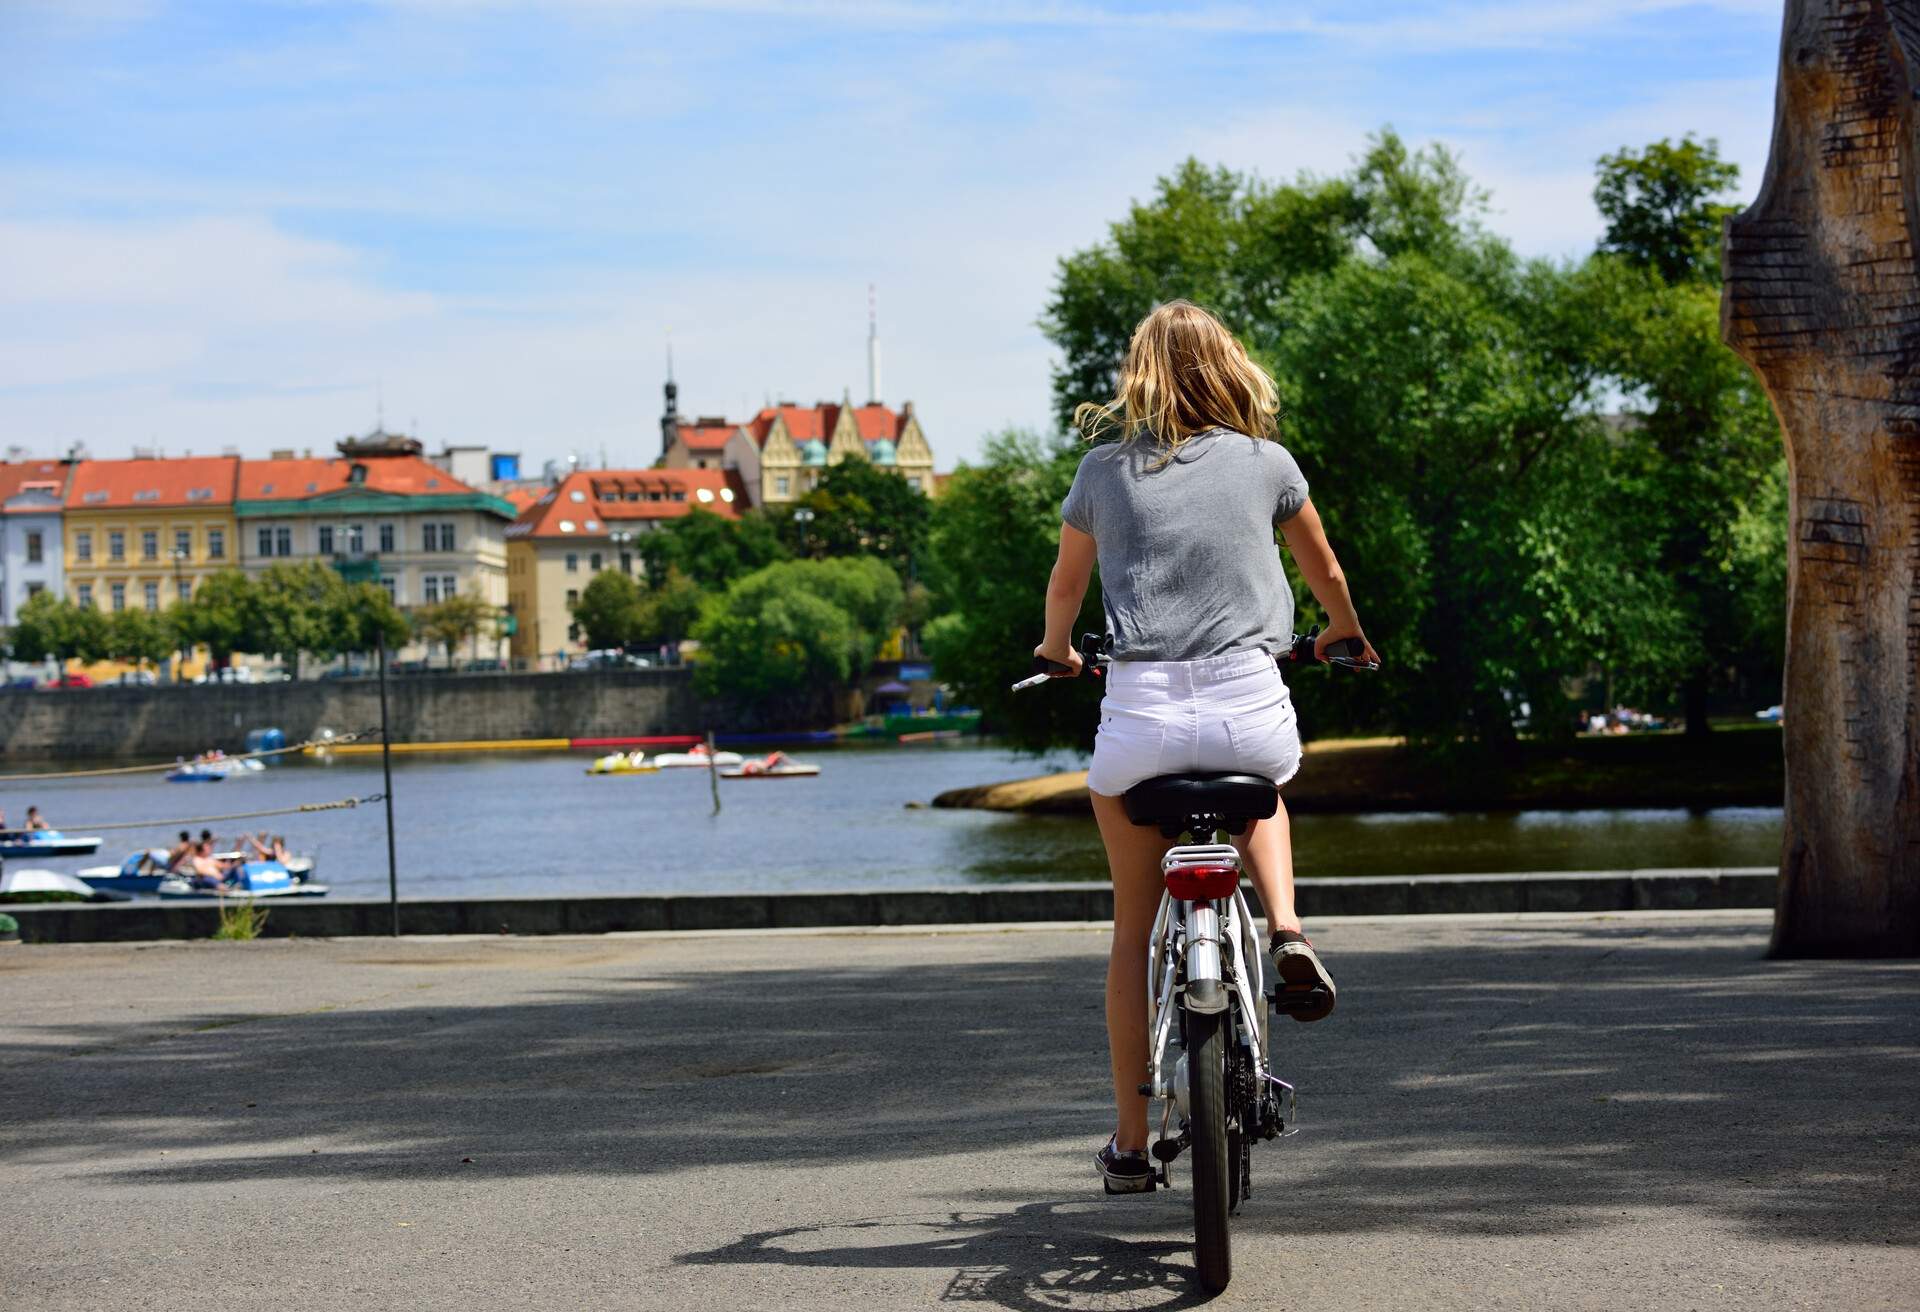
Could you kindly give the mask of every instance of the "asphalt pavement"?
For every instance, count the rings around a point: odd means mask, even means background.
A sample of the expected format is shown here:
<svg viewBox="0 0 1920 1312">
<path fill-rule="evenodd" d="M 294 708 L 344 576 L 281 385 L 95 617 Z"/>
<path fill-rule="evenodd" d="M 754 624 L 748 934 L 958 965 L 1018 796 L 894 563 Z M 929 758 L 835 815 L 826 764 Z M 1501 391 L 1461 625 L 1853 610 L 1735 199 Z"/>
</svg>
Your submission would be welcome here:
<svg viewBox="0 0 1920 1312">
<path fill-rule="evenodd" d="M 1054 929 L 46 946 L 0 949 L 0 1307 L 11 1309 L 649 1309 L 1178 1308 L 1208 1302 L 1192 1278 L 1186 1174 L 1172 1193 L 1106 1199 L 1089 1163 L 1109 1127 L 1101 1010 L 1102 932 L 1081 926 Z M 1342 989 L 1333 1018 L 1278 1028 L 1280 1070 L 1301 1087 L 1302 1135 L 1255 1150 L 1253 1195 L 1235 1224 L 1236 1279 L 1215 1305 L 1256 1309 L 1920 1308 L 1920 962 L 1766 962 L 1764 917 L 1731 913 L 1349 920 L 1310 927 Z"/>
</svg>

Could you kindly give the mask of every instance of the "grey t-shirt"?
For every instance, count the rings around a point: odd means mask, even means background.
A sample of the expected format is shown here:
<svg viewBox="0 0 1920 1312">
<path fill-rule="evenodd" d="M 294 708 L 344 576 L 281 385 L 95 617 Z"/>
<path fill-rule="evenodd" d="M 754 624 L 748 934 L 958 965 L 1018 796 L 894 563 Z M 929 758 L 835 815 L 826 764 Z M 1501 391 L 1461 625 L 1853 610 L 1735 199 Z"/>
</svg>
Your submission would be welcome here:
<svg viewBox="0 0 1920 1312">
<path fill-rule="evenodd" d="M 1188 662 L 1249 648 L 1280 651 L 1288 642 L 1294 618 L 1293 600 L 1274 538 L 1275 526 L 1296 514 L 1308 499 L 1308 486 L 1295 460 L 1281 445 L 1221 428 L 1194 437 L 1168 462 L 1163 447 L 1149 439 L 1097 446 L 1085 455 L 1061 510 L 1064 522 L 1094 537 L 1114 659 Z"/>
</svg>

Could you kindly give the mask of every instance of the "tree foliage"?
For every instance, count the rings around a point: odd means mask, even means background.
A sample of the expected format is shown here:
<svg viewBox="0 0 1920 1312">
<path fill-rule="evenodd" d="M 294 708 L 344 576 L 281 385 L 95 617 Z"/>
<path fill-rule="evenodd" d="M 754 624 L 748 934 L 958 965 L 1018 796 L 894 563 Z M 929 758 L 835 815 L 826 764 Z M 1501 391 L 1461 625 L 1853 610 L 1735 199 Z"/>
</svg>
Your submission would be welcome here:
<svg viewBox="0 0 1920 1312">
<path fill-rule="evenodd" d="M 493 608 L 476 595 L 461 593 L 418 608 L 412 614 L 412 628 L 425 642 L 440 646 L 444 651 L 450 668 L 458 646 L 478 636 L 493 614 Z"/>
<path fill-rule="evenodd" d="M 643 550 L 649 581 L 658 588 L 675 571 L 704 589 L 718 591 L 742 576 L 791 556 L 779 525 L 766 511 L 747 511 L 734 520 L 697 507 L 683 517 L 669 521 L 646 538 Z"/>
<path fill-rule="evenodd" d="M 856 458 L 827 467 L 818 484 L 794 502 L 785 520 L 784 535 L 794 555 L 811 558 L 870 556 L 885 560 L 903 579 L 910 574 L 916 555 L 924 552 L 930 520 L 930 502 L 925 493 L 909 485 L 901 475 Z"/>
<path fill-rule="evenodd" d="M 692 634 L 700 644 L 696 678 L 703 693 L 761 709 L 812 701 L 856 677 L 871 661 L 880 643 L 896 622 L 903 594 L 894 572 L 883 562 L 869 557 L 814 561 L 788 561 L 770 565 L 740 579 L 710 602 Z"/>
<path fill-rule="evenodd" d="M 1026 671 L 1031 646 L 1038 641 L 1041 606 L 1058 539 L 1061 505 L 1082 453 L 1078 443 L 1063 438 L 1047 441 L 1029 433 L 1008 431 L 987 440 L 980 465 L 960 467 L 949 480 L 934 508 L 926 579 L 943 613 L 926 625 L 922 640 L 941 674 L 963 700 L 984 710 L 990 728 L 1021 747 L 1037 749 L 1056 743 L 1089 742 L 1097 719 L 1098 690 L 1090 680 L 1011 695 L 1008 685 Z M 1074 634 L 1104 625 L 1097 586 L 1091 589 Z"/>
<path fill-rule="evenodd" d="M 570 609 L 589 647 L 593 649 L 623 648 L 636 639 L 641 628 L 643 609 L 643 594 L 639 584 L 630 576 L 618 570 L 602 570 L 590 580 Z"/>
<path fill-rule="evenodd" d="M 1093 247 L 1063 258 L 1042 326 L 1063 354 L 1053 383 L 1063 425 L 1077 402 L 1110 398 L 1133 325 L 1155 304 L 1180 295 L 1212 307 L 1276 376 L 1283 403 L 1282 438 L 1300 459 L 1386 669 L 1377 679 L 1332 681 L 1314 691 L 1317 728 L 1388 726 L 1435 739 L 1509 737 L 1519 703 L 1531 705 L 1535 729 L 1568 726 L 1567 678 L 1604 666 L 1658 707 L 1683 699 L 1702 714 L 1709 685 L 1777 681 L 1783 516 L 1777 432 L 1749 374 L 1718 342 L 1714 246 L 1734 172 L 1709 142 L 1660 143 L 1600 160 L 1596 197 L 1609 226 L 1602 250 L 1577 265 L 1522 260 L 1480 224 L 1486 198 L 1442 148 L 1411 150 L 1389 130 L 1343 176 L 1272 183 L 1187 161 Z M 1038 633 L 1040 602 L 1071 459 L 1031 443 L 998 445 L 981 468 L 956 475 L 935 514 L 932 550 L 943 600 L 954 609 L 926 632 L 943 669 L 1025 742 L 1075 741 L 1082 712 L 1004 702 L 993 689 Z"/>
</svg>

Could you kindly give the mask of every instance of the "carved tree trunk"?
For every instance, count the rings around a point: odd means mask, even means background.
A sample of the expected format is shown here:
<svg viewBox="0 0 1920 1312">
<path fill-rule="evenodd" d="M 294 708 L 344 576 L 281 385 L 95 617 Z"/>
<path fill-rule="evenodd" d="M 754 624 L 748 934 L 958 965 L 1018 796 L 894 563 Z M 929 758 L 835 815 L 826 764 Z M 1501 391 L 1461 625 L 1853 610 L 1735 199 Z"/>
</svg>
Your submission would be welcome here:
<svg viewBox="0 0 1920 1312">
<path fill-rule="evenodd" d="M 1903 955 L 1920 953 L 1920 518 L 1920 194 L 1920 137 L 1916 136 L 1916 90 L 1920 90 L 1920 0 L 1787 0 L 1772 150 L 1759 198 L 1726 226 L 1723 337 L 1759 374 L 1784 429 L 1790 470 L 1789 613 L 1785 695 L 1786 829 L 1773 941 L 1775 955 Z"/>
</svg>

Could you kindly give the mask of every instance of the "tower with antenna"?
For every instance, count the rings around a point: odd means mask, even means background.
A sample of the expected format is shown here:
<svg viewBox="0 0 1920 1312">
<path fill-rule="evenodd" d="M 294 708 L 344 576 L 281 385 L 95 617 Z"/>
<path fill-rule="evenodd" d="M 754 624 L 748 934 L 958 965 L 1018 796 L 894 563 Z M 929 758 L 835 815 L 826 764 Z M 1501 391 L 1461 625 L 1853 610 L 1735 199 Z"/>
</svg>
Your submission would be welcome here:
<svg viewBox="0 0 1920 1312">
<path fill-rule="evenodd" d="M 674 379 L 671 338 L 669 333 L 666 348 L 666 380 L 664 386 L 664 408 L 660 423 L 662 436 L 661 459 L 665 458 L 677 435 L 679 420 L 677 405 L 677 384 Z"/>
<path fill-rule="evenodd" d="M 867 350 L 869 404 L 877 405 L 882 403 L 880 344 L 877 327 L 877 292 L 874 284 L 869 283 L 869 331 Z"/>
</svg>

